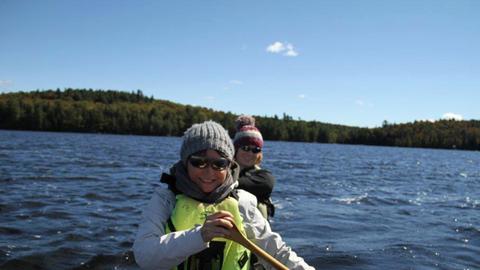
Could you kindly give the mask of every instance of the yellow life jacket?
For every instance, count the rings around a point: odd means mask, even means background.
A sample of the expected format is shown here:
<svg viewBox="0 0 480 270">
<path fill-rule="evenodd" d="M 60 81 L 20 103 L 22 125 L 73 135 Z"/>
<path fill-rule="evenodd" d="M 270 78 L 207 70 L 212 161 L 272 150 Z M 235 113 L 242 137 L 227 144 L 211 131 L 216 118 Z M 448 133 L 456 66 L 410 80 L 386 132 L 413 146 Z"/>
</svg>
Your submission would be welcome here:
<svg viewBox="0 0 480 270">
<path fill-rule="evenodd" d="M 189 257 L 174 269 L 179 270 L 246 270 L 250 268 L 250 251 L 239 244 L 230 240 L 223 238 L 214 238 L 210 243 L 208 248 L 200 252 Z M 241 232 L 244 234 L 243 220 L 239 212 L 238 201 L 234 198 L 229 196 L 221 202 L 217 204 L 213 204 L 203 203 L 182 194 L 176 195 L 176 203 L 167 225 L 166 232 L 187 230 L 204 223 L 206 217 L 221 210 L 228 211 L 233 215 L 235 223 Z"/>
</svg>

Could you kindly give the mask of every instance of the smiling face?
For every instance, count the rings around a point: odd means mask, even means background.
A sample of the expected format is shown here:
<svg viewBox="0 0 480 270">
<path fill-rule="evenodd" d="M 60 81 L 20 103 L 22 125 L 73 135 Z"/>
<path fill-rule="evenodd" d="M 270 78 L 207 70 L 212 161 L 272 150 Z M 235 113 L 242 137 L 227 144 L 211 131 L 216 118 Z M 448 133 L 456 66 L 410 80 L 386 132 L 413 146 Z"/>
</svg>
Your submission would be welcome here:
<svg viewBox="0 0 480 270">
<path fill-rule="evenodd" d="M 260 157 L 262 154 L 261 152 L 257 153 L 253 153 L 252 151 L 246 151 L 241 148 L 243 147 L 239 147 L 237 151 L 235 157 L 236 160 L 242 169 L 244 168 L 248 168 L 252 167 L 257 164 L 260 159 Z M 249 146 L 252 147 L 256 147 L 253 145 Z"/>
<path fill-rule="evenodd" d="M 198 168 L 194 166 L 189 162 L 187 162 L 187 167 L 188 175 L 192 182 L 198 185 L 202 191 L 207 194 L 215 190 L 219 186 L 225 182 L 228 168 L 221 170 L 217 170 L 213 168 L 210 164 L 203 168 Z M 199 154 L 194 154 L 197 156 L 202 156 L 212 160 L 218 159 L 222 157 L 218 152 L 214 150 L 209 149 L 204 152 Z"/>
</svg>

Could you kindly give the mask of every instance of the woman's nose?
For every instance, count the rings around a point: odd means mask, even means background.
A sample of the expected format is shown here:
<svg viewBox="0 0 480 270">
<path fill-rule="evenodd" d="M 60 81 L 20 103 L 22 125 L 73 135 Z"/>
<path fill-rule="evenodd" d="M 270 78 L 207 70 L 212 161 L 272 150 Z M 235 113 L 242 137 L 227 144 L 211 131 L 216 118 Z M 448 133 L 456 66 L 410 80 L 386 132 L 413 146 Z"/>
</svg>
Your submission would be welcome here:
<svg viewBox="0 0 480 270">
<path fill-rule="evenodd" d="M 208 166 L 206 167 L 208 168 L 205 168 L 204 172 L 207 176 L 212 177 L 214 176 L 216 171 L 213 169 L 211 165 L 210 165 Z"/>
</svg>

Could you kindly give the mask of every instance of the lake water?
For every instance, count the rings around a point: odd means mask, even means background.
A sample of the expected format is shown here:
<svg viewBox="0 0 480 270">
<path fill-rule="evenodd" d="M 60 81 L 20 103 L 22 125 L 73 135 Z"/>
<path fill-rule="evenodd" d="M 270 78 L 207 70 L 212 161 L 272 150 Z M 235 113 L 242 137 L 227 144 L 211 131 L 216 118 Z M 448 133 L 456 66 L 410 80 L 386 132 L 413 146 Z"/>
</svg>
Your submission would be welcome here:
<svg viewBox="0 0 480 270">
<path fill-rule="evenodd" d="M 319 269 L 480 269 L 480 152 L 462 151 L 278 142 L 267 141 L 264 150 L 265 166 L 278 178 L 272 198 L 278 210 L 271 226 L 309 263 Z M 159 177 L 178 157 L 181 138 L 38 132 L 0 131 L 0 269 L 138 269 L 132 256 L 131 248 L 143 208 L 151 196 L 153 189 L 160 185 Z"/>
</svg>

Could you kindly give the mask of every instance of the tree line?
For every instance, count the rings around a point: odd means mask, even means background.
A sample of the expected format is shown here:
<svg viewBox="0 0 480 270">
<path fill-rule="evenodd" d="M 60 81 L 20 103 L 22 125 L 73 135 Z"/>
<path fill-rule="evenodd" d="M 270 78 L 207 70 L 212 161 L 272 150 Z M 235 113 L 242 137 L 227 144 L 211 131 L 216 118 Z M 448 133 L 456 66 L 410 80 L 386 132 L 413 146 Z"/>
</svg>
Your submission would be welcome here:
<svg viewBox="0 0 480 270">
<path fill-rule="evenodd" d="M 144 96 L 141 90 L 125 92 L 111 90 L 75 89 L 68 88 L 63 90 L 58 89 L 54 90 L 8 93 L 0 94 L 0 129 L 52 131 L 86 132 L 166 136 L 181 136 L 184 131 L 194 123 L 202 122 L 210 119 L 218 122 L 224 126 L 232 136 L 235 132 L 234 122 L 237 116 L 230 112 L 222 112 L 202 107 L 179 104 Z M 473 120 L 469 121 L 442 120 L 434 122 L 420 121 L 403 124 L 389 124 L 385 121 L 382 127 L 374 128 L 362 128 L 331 124 L 314 121 L 295 120 L 286 113 L 279 117 L 254 116 L 265 140 L 274 140 L 328 143 L 415 147 L 480 150 L 480 121 Z"/>
</svg>

